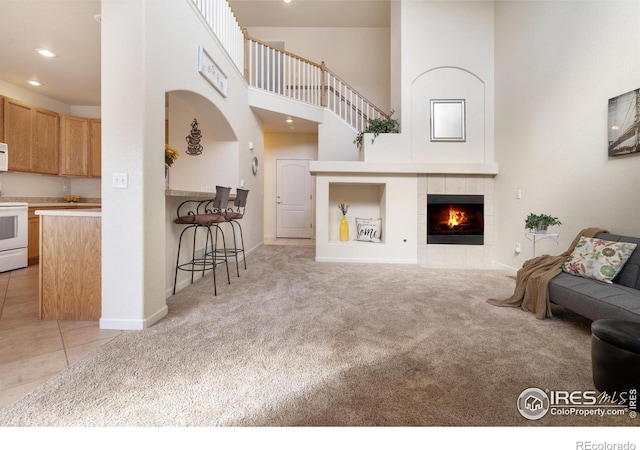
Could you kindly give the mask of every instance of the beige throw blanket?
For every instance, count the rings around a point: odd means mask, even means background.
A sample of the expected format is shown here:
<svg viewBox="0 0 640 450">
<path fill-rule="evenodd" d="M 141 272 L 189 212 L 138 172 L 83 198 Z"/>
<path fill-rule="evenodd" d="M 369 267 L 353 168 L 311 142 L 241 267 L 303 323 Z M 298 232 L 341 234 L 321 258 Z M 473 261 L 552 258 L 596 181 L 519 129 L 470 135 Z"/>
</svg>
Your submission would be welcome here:
<svg viewBox="0 0 640 450">
<path fill-rule="evenodd" d="M 525 311 L 533 312 L 539 320 L 552 316 L 548 293 L 548 285 L 550 280 L 562 271 L 562 265 L 578 243 L 581 236 L 593 237 L 598 233 L 607 231 L 599 228 L 586 228 L 578 234 L 568 249 L 563 253 L 556 256 L 544 255 L 527 260 L 517 274 L 515 290 L 512 296 L 504 300 L 492 299 L 486 300 L 491 304 L 497 306 L 521 307 Z"/>
</svg>

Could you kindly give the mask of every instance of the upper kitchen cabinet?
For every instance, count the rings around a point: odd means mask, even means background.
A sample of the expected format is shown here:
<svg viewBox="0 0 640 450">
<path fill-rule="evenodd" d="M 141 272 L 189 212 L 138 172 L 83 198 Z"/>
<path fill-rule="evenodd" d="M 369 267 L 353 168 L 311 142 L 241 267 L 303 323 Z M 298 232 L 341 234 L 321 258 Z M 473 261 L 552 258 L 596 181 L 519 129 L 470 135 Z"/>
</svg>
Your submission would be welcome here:
<svg viewBox="0 0 640 450">
<path fill-rule="evenodd" d="M 62 115 L 60 124 L 61 134 L 61 158 L 60 175 L 83 176 L 88 176 L 89 164 L 89 120 L 85 118 Z"/>
<path fill-rule="evenodd" d="M 61 141 L 61 154 L 60 175 L 71 176 L 84 176 L 99 177 L 101 173 L 101 121 L 97 119 L 89 119 L 81 117 L 62 115 L 60 117 Z"/>
<path fill-rule="evenodd" d="M 59 116 L 55 113 L 37 108 L 34 108 L 34 129 L 31 166 L 34 172 L 48 174 L 57 174 L 59 166 L 59 153 L 58 149 L 59 135 Z"/>
<path fill-rule="evenodd" d="M 92 119 L 89 121 L 90 141 L 90 157 L 89 176 L 96 177 L 101 177 L 101 119 Z"/>
<path fill-rule="evenodd" d="M 5 142 L 4 135 L 4 97 L 0 97 L 0 142 L 4 143 Z"/>
<path fill-rule="evenodd" d="M 33 106 L 8 98 L 3 98 L 4 119 L 3 123 L 4 141 L 8 144 L 9 154 L 8 170 L 17 171 L 50 174 L 57 174 L 59 169 L 59 117 L 57 113 Z"/>
</svg>

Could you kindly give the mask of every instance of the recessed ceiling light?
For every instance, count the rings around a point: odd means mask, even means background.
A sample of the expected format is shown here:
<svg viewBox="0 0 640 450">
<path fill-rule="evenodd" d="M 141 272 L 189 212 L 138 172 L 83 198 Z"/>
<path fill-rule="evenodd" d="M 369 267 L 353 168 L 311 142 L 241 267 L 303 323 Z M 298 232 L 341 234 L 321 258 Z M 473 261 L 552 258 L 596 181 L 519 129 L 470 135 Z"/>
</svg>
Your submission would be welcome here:
<svg viewBox="0 0 640 450">
<path fill-rule="evenodd" d="M 293 121 L 293 119 L 289 117 L 285 120 L 287 124 L 288 123 L 292 123 Z"/>
<path fill-rule="evenodd" d="M 35 80 L 29 80 L 28 83 L 33 86 L 40 86 L 43 85 L 39 82 Z"/>
<path fill-rule="evenodd" d="M 291 3 L 292 0 L 284 0 L 284 3 Z"/>
<path fill-rule="evenodd" d="M 35 51 L 39 53 L 41 55 L 45 57 L 52 58 L 57 56 L 55 53 L 47 49 L 41 48 L 36 48 Z"/>
</svg>

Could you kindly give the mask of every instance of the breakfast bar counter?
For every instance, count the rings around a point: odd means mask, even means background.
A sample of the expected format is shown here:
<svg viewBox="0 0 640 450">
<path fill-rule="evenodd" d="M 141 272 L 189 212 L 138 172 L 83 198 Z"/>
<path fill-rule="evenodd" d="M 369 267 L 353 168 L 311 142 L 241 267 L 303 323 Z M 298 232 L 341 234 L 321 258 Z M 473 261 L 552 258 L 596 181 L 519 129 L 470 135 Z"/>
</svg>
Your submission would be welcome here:
<svg viewBox="0 0 640 450">
<path fill-rule="evenodd" d="M 84 320 L 95 321 L 100 319 L 101 313 L 101 209 L 56 209 L 54 210 L 39 210 L 34 213 L 39 216 L 40 223 L 39 242 L 40 246 L 39 275 L 39 293 L 40 307 L 40 319 L 74 320 Z"/>
</svg>

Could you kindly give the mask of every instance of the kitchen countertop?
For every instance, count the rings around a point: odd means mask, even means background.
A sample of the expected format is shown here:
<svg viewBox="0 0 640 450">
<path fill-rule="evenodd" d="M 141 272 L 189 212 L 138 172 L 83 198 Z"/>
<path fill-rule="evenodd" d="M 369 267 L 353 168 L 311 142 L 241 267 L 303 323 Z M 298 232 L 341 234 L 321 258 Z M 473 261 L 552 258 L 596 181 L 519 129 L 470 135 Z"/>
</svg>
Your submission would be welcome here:
<svg viewBox="0 0 640 450">
<path fill-rule="evenodd" d="M 75 203 L 65 202 L 45 202 L 33 203 L 29 202 L 28 205 L 31 208 L 37 208 L 41 207 L 42 208 L 55 206 L 56 207 L 65 206 L 69 207 L 73 206 L 74 208 L 81 207 L 85 207 L 89 208 L 96 207 L 101 207 L 101 203 L 87 203 L 79 202 Z"/>
<path fill-rule="evenodd" d="M 29 197 L 7 196 L 0 197 L 0 202 L 18 202 L 27 203 L 31 207 L 58 206 L 68 205 L 70 202 L 64 202 L 63 197 Z M 95 206 L 100 206 L 101 202 L 100 198 L 81 197 L 81 202 L 72 203 L 76 205 L 86 205 L 90 207 Z"/>
<path fill-rule="evenodd" d="M 64 209 L 42 210 L 36 210 L 34 214 L 41 216 L 61 216 L 84 217 L 101 217 L 101 209 L 95 208 L 91 209 Z"/>
<path fill-rule="evenodd" d="M 206 199 L 213 199 L 215 196 L 215 192 L 191 191 L 178 190 L 166 189 L 165 194 L 166 197 L 185 197 L 197 199 L 199 198 Z M 235 193 L 230 193 L 229 198 L 230 202 L 235 199 Z"/>
</svg>

